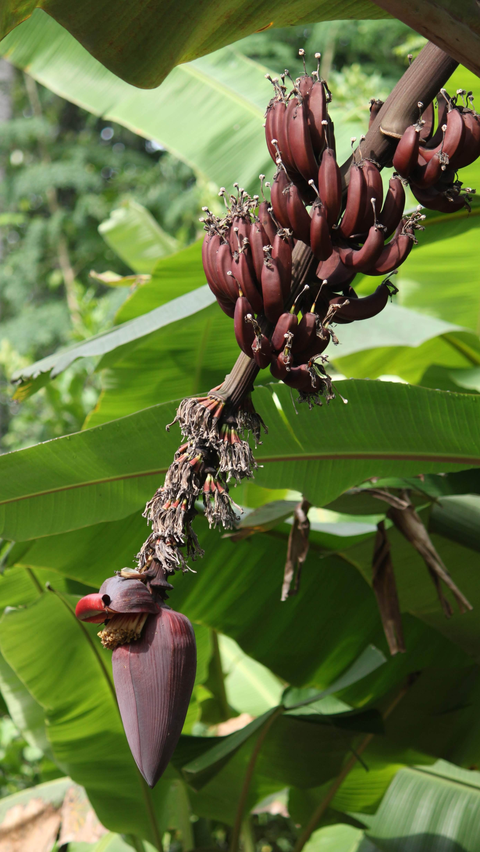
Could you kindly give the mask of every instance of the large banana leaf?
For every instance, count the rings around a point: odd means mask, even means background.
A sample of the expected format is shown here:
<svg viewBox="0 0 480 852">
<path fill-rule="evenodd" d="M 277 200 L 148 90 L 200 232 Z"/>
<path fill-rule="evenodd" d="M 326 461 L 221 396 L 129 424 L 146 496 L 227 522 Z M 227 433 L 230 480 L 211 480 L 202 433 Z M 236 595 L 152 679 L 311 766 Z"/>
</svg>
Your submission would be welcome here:
<svg viewBox="0 0 480 852">
<path fill-rule="evenodd" d="M 219 7 L 217 3 L 198 4 L 195 0 L 184 0 L 181 9 L 170 7 L 157 0 L 147 0 L 140 5 L 134 0 L 125 0 L 121 12 L 106 1 L 99 10 L 98 3 L 88 0 L 80 7 L 70 0 L 24 0 L 19 4 L 11 0 L 7 0 L 2 9 L 0 21 L 0 38 L 32 14 L 36 7 L 40 7 L 69 31 L 93 56 L 122 79 L 142 88 L 151 88 L 159 85 L 173 67 L 209 53 L 252 33 L 272 26 L 281 27 L 305 22 L 328 20 L 335 18 L 380 18 L 388 16 L 368 0 L 337 0 L 333 6 L 325 0 L 293 0 L 279 0 L 272 13 L 271 5 L 265 0 L 253 6 L 244 6 L 236 0 L 230 0 Z"/>
<path fill-rule="evenodd" d="M 158 91 L 140 91 L 120 79 L 101 65 L 62 27 L 51 17 L 37 9 L 32 18 L 15 30 L 0 43 L 0 54 L 56 93 L 107 120 L 116 121 L 144 137 L 156 140 L 177 157 L 189 164 L 200 176 L 217 186 L 224 185 L 230 187 L 235 182 L 258 193 L 258 173 L 273 174 L 273 165 L 266 148 L 263 127 L 265 108 L 272 94 L 272 86 L 263 78 L 267 69 L 231 48 L 226 48 L 211 55 L 174 69 Z M 336 134 L 339 156 L 348 157 L 349 138 L 365 129 L 347 119 L 340 121 L 340 111 L 334 107 L 332 113 L 337 125 Z"/>
<path fill-rule="evenodd" d="M 466 771 L 444 761 L 440 761 L 432 767 L 404 768 L 396 775 L 368 831 L 368 837 L 383 852 L 435 852 L 476 852 L 480 844 L 480 774 L 475 771 Z"/>
<path fill-rule="evenodd" d="M 257 461 L 265 466 L 256 473 L 256 483 L 272 488 L 289 487 L 305 493 L 315 506 L 328 503 L 346 489 L 371 476 L 406 475 L 464 469 L 480 464 L 479 398 L 388 383 L 348 381 L 341 384 L 349 404 L 344 404 L 338 396 L 332 405 L 311 412 L 303 405 L 296 414 L 288 388 L 278 384 L 256 389 L 255 404 L 270 432 L 257 454 Z M 27 540 L 123 517 L 139 509 L 160 483 L 179 441 L 175 428 L 165 435 L 164 426 L 175 418 L 175 403 L 156 406 L 96 428 L 0 457 L 0 529 L 3 536 L 16 540 Z"/>
<path fill-rule="evenodd" d="M 312 544 L 304 570 L 300 595 L 281 603 L 280 594 L 288 536 L 264 534 L 235 543 L 210 530 L 203 519 L 197 518 L 197 530 L 208 557 L 196 566 L 197 576 L 177 574 L 173 579 L 172 605 L 193 619 L 233 638 L 245 652 L 287 682 L 300 686 L 311 682 L 323 689 L 330 686 L 354 663 L 368 645 L 387 648 L 374 596 L 356 563 L 340 544 L 331 554 L 319 550 Z M 97 588 L 107 575 L 132 562 L 146 532 L 143 519 L 137 515 L 131 518 L 38 540 L 19 560 L 20 565 L 5 572 L 14 580 L 25 570 L 21 565 L 27 563 L 34 567 L 48 563 L 59 578 L 76 577 Z M 470 664 L 466 654 L 429 626 L 408 615 L 404 617 L 407 653 L 391 659 L 375 673 L 365 676 L 360 692 L 344 681 L 337 685 L 356 705 L 388 691 L 412 671 L 432 665 L 440 658 L 449 666 Z M 293 654 L 291 637 L 295 637 L 295 654 Z"/>
<path fill-rule="evenodd" d="M 133 200 L 127 200 L 119 207 L 112 210 L 109 217 L 100 224 L 98 229 L 105 241 L 113 250 L 133 271 L 141 273 L 150 273 L 160 258 L 174 253 L 178 248 L 178 242 L 161 228 L 148 210 Z"/>
</svg>

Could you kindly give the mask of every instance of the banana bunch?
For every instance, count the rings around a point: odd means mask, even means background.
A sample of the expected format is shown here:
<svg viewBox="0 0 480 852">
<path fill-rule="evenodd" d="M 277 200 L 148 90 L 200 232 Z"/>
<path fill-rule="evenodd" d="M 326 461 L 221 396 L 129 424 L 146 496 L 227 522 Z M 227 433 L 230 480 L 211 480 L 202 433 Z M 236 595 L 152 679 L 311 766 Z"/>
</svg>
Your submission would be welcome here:
<svg viewBox="0 0 480 852">
<path fill-rule="evenodd" d="M 422 206 L 437 211 L 449 213 L 469 206 L 470 194 L 476 191 L 470 188 L 463 189 L 457 175 L 459 169 L 472 164 L 480 155 L 480 117 L 473 108 L 472 94 L 459 89 L 453 99 L 443 88 L 437 96 L 437 119 L 435 128 L 435 111 L 433 103 L 423 111 L 417 123 L 407 128 L 398 143 L 393 159 L 393 166 L 400 176 L 408 182 L 415 197 Z M 418 104 L 421 110 L 424 104 Z"/>
<path fill-rule="evenodd" d="M 206 208 L 202 220 L 206 231 L 202 257 L 207 281 L 221 308 L 233 319 L 237 345 L 261 368 L 269 367 L 273 376 L 300 391 L 300 400 L 318 401 L 319 395 L 331 399 L 331 383 L 322 365 L 327 359 L 322 355 L 330 342 L 338 343 L 333 326 L 373 317 L 385 308 L 389 297 L 398 291 L 388 278 L 404 262 L 417 242 L 416 230 L 423 230 L 421 208 L 405 216 L 405 187 L 407 181 L 421 206 L 452 213 L 468 204 L 468 189 L 462 192 L 456 169 L 469 164 L 480 155 L 480 117 L 473 111 L 471 93 L 459 91 L 454 100 L 443 90 L 439 93 L 437 122 L 433 102 L 426 108 L 419 102 L 419 120 L 400 137 L 393 158 L 394 173 L 385 192 L 378 162 L 362 153 L 363 136 L 350 166 L 347 191 L 343 191 L 341 170 L 336 159 L 334 125 L 327 108 L 333 96 L 318 70 L 308 75 L 303 52 L 304 73 L 294 81 L 287 70 L 278 80 L 267 75 L 275 91 L 267 107 L 265 124 L 266 144 L 277 169 L 270 184 L 261 174 L 261 196 L 250 196 L 236 184 L 236 196 L 220 189 L 227 210 L 221 219 Z M 317 264 L 315 276 L 292 303 L 292 250 L 298 241 L 310 247 Z M 372 294 L 360 299 L 351 285 L 357 273 L 386 277 Z M 384 104 L 373 98 L 370 104 L 370 127 Z M 265 198 L 264 187 L 270 187 L 270 202 Z M 288 92 L 286 78 L 293 84 Z"/>
</svg>

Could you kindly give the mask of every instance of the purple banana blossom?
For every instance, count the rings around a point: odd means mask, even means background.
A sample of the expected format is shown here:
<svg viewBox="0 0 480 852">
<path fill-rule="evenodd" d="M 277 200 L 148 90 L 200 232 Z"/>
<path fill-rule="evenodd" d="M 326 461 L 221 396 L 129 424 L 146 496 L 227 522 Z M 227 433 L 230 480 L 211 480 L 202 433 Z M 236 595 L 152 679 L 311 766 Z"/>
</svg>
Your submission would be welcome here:
<svg viewBox="0 0 480 852">
<path fill-rule="evenodd" d="M 194 684 L 196 669 L 196 648 L 194 631 L 188 618 L 167 606 L 154 588 L 152 594 L 141 579 L 116 576 L 105 581 L 98 592 L 84 597 L 77 603 L 76 614 L 80 620 L 95 623 L 105 622 L 105 626 L 99 634 L 103 645 L 113 650 L 112 663 L 115 688 L 123 725 L 132 754 L 141 773 L 151 788 L 156 784 L 171 758 L 181 733 Z"/>
</svg>

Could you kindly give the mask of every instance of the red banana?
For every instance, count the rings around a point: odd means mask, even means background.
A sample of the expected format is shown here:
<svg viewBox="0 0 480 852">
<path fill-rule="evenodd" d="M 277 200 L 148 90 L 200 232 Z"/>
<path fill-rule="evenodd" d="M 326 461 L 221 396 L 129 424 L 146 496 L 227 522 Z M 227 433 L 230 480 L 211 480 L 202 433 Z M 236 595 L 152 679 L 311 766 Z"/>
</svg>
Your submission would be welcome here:
<svg viewBox="0 0 480 852">
<path fill-rule="evenodd" d="M 246 239 L 241 251 L 234 254 L 232 269 L 233 274 L 239 283 L 244 294 L 250 302 L 255 313 L 261 313 L 263 309 L 263 302 L 260 290 L 258 289 L 256 280 L 251 270 L 247 259 L 246 252 L 249 247 Z"/>
<path fill-rule="evenodd" d="M 286 336 L 289 332 L 295 335 L 298 325 L 298 320 L 296 315 L 289 312 L 285 312 L 280 315 L 271 338 L 272 347 L 275 352 L 279 352 L 283 350 L 286 340 Z"/>
<path fill-rule="evenodd" d="M 462 116 L 464 123 L 464 138 L 461 146 L 450 160 L 450 166 L 456 170 L 467 166 L 474 162 L 480 155 L 480 116 L 475 113 L 465 111 Z"/>
<path fill-rule="evenodd" d="M 313 205 L 310 223 L 310 246 L 315 257 L 320 261 L 324 261 L 328 259 L 332 253 L 332 242 L 330 234 L 330 229 L 326 213 L 326 208 L 319 202 Z"/>
<path fill-rule="evenodd" d="M 316 272 L 317 277 L 321 280 L 326 280 L 329 287 L 333 289 L 338 289 L 351 284 L 356 274 L 356 270 L 352 270 L 346 267 L 341 260 L 337 248 L 334 247 L 331 256 L 325 261 L 321 261 L 318 266 Z"/>
<path fill-rule="evenodd" d="M 252 324 L 246 320 L 247 316 L 252 316 L 253 312 L 251 304 L 245 296 L 240 295 L 235 304 L 234 319 L 234 330 L 237 343 L 241 350 L 249 357 L 253 357 L 252 347 L 255 337 L 254 329 Z"/>
<path fill-rule="evenodd" d="M 434 150 L 441 142 L 443 138 L 443 132 L 442 127 L 446 122 L 449 106 L 449 102 L 443 93 L 439 92 L 436 97 L 438 110 L 437 115 L 437 126 L 435 132 L 425 145 L 426 148 Z"/>
<path fill-rule="evenodd" d="M 341 175 L 339 167 L 336 160 L 335 154 L 332 148 L 326 147 L 323 153 L 318 173 L 318 186 L 320 199 L 326 208 L 327 220 L 330 227 L 333 227 L 336 223 L 340 214 L 342 201 Z"/>
<path fill-rule="evenodd" d="M 426 143 L 432 138 L 435 116 L 434 105 L 432 101 L 424 110 L 421 116 L 422 122 L 420 133 L 420 141 L 422 145 Z"/>
<path fill-rule="evenodd" d="M 405 203 L 405 191 L 401 180 L 398 175 L 394 175 L 389 182 L 389 188 L 387 192 L 382 210 L 378 217 L 378 221 L 385 228 L 384 239 L 388 239 L 395 231 L 402 217 Z"/>
<path fill-rule="evenodd" d="M 381 175 L 378 166 L 370 160 L 365 159 L 362 164 L 366 187 L 366 203 L 364 211 L 363 226 L 363 231 L 365 234 L 374 223 L 374 209 L 371 200 L 375 198 L 375 210 L 380 211 L 383 203 L 383 184 Z"/>
<path fill-rule="evenodd" d="M 283 351 L 277 355 L 273 354 L 272 355 L 270 366 L 270 370 L 273 377 L 279 380 L 283 380 L 288 372 L 289 365 L 286 364 L 285 361 Z"/>
<path fill-rule="evenodd" d="M 256 221 L 250 225 L 249 240 L 253 264 L 257 281 L 261 281 L 261 275 L 264 261 L 264 257 L 263 247 L 270 244 L 270 241 L 260 221 Z"/>
<path fill-rule="evenodd" d="M 335 313 L 334 319 L 346 319 L 352 321 L 368 319 L 376 315 L 382 311 L 387 304 L 389 296 L 398 291 L 390 282 L 384 281 L 377 287 L 374 293 L 366 297 L 346 300 L 342 297 L 337 297 L 329 301 L 331 305 L 342 305 Z"/>
<path fill-rule="evenodd" d="M 405 261 L 409 254 L 413 246 L 414 242 L 413 234 L 403 231 L 407 220 L 402 220 L 398 227 L 396 232 L 392 239 L 384 248 L 378 259 L 367 271 L 367 275 L 385 275 L 393 271 Z"/>
<path fill-rule="evenodd" d="M 227 242 L 221 244 L 216 254 L 216 260 L 217 280 L 223 294 L 222 299 L 235 301 L 238 295 L 238 284 L 232 276 L 227 274 L 232 271 L 233 263 L 233 259 L 229 243 Z"/>
<path fill-rule="evenodd" d="M 317 80 L 313 85 L 309 94 L 308 103 L 308 119 L 311 142 L 315 155 L 319 157 L 324 147 L 325 141 L 325 126 L 323 123 L 327 118 L 327 103 L 325 86 L 323 80 Z M 315 178 L 315 175 L 310 176 Z"/>
<path fill-rule="evenodd" d="M 340 236 L 348 238 L 363 231 L 363 218 L 367 200 L 367 188 L 362 168 L 357 163 L 352 163 L 348 188 L 346 206 L 339 229 Z"/>
<path fill-rule="evenodd" d="M 277 260 L 267 255 L 263 267 L 261 280 L 263 301 L 264 305 L 264 313 L 268 321 L 276 324 L 280 316 L 283 312 L 284 302 L 282 287 L 281 275 Z"/>
<path fill-rule="evenodd" d="M 279 231 L 276 235 L 272 245 L 272 258 L 276 259 L 280 275 L 283 298 L 285 302 L 290 293 L 291 285 L 292 263 L 292 250 L 293 246 L 291 241 L 285 232 Z"/>
<path fill-rule="evenodd" d="M 268 243 L 272 244 L 276 233 L 277 229 L 270 213 L 270 204 L 266 201 L 262 201 L 259 206 L 258 213 L 258 219 L 268 238 Z"/>
<path fill-rule="evenodd" d="M 287 213 L 291 229 L 295 238 L 309 245 L 310 235 L 310 217 L 305 207 L 299 191 L 295 184 L 291 182 L 286 189 L 285 193 Z"/>
<path fill-rule="evenodd" d="M 272 357 L 272 349 L 270 341 L 264 334 L 256 335 L 252 345 L 252 350 L 254 359 L 258 366 L 262 369 L 266 368 L 270 364 Z"/>
<path fill-rule="evenodd" d="M 443 164 L 447 164 L 453 158 L 457 151 L 461 151 L 465 131 L 465 127 L 462 114 L 459 109 L 453 108 L 447 112 L 446 123 L 442 125 L 442 128 L 446 127 L 444 134 L 442 129 L 442 139 L 438 145 L 434 148 L 421 146 L 419 150 L 420 155 L 428 162 L 433 156 L 438 155 L 441 159 Z"/>
<path fill-rule="evenodd" d="M 361 272 L 367 272 L 379 259 L 384 247 L 384 235 L 383 230 L 376 225 L 372 225 L 370 229 L 366 240 L 362 247 L 358 249 L 338 247 L 338 251 L 340 257 L 345 266 Z"/>
<path fill-rule="evenodd" d="M 305 349 L 300 351 L 295 357 L 295 361 L 300 361 L 306 364 L 309 360 L 319 356 L 327 347 L 330 341 L 330 334 L 327 328 L 324 331 L 324 337 L 320 337 L 316 334 L 310 345 Z"/>
<path fill-rule="evenodd" d="M 287 126 L 287 133 L 288 141 L 295 165 L 299 172 L 307 182 L 311 179 L 316 179 L 318 170 L 318 166 L 311 140 L 309 129 L 306 102 L 295 98 L 293 100 L 297 102 L 295 108 L 289 115 Z"/>
<path fill-rule="evenodd" d="M 291 225 L 288 212 L 286 192 L 291 185 L 290 180 L 286 173 L 285 169 L 279 166 L 275 174 L 271 187 L 271 201 L 274 215 L 282 227 L 290 229 Z M 303 207 L 303 203 L 300 198 L 300 202 Z"/>
<path fill-rule="evenodd" d="M 419 151 L 420 133 L 420 129 L 418 125 L 410 125 L 404 132 L 398 143 L 393 159 L 393 167 L 403 178 L 408 179 L 416 165 Z"/>
<path fill-rule="evenodd" d="M 431 187 L 425 190 L 412 185 L 412 191 L 416 199 L 423 207 L 440 212 L 448 213 L 457 212 L 465 207 L 469 208 L 468 200 L 464 195 L 460 195 L 458 191 L 451 197 L 445 192 L 441 192 L 435 187 Z"/>
</svg>

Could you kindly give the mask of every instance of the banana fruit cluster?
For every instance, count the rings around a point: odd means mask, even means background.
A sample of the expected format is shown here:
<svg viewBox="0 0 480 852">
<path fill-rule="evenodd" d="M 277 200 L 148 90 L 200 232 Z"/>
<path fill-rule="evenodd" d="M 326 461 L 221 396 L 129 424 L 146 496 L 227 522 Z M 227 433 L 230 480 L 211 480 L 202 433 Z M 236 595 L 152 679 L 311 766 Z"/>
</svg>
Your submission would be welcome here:
<svg viewBox="0 0 480 852">
<path fill-rule="evenodd" d="M 269 366 L 273 376 L 300 391 L 300 398 L 324 396 L 330 399 L 331 387 L 322 364 L 326 359 L 322 354 L 330 342 L 339 342 L 332 326 L 367 319 L 381 312 L 397 289 L 386 277 L 371 295 L 359 299 L 351 284 L 358 272 L 372 276 L 389 276 L 405 261 L 417 241 L 416 230 L 423 230 L 421 208 L 405 216 L 405 187 L 407 181 L 421 206 L 449 213 L 468 206 L 470 189 L 463 190 L 456 171 L 480 156 L 480 117 L 473 111 L 471 94 L 460 90 L 452 100 L 444 89 L 439 94 L 436 121 L 434 104 L 419 104 L 419 119 L 399 139 L 393 159 L 394 173 L 385 192 L 378 162 L 362 153 L 362 139 L 350 167 L 347 192 L 342 191 L 342 176 L 336 157 L 334 125 L 327 108 L 332 96 L 318 69 L 309 75 L 304 63 L 304 73 L 293 82 L 287 70 L 278 80 L 267 76 L 274 88 L 274 95 L 267 106 L 265 128 L 267 147 L 277 169 L 270 185 L 260 175 L 262 197 L 249 195 L 236 184 L 237 193 L 228 198 L 223 187 L 221 191 L 227 210 L 222 219 L 204 207 L 203 264 L 207 280 L 221 308 L 233 319 L 237 344 L 261 369 Z M 293 247 L 299 241 L 310 247 L 317 264 L 315 277 L 291 305 Z M 370 127 L 383 106 L 380 100 L 371 100 Z M 264 196 L 264 186 L 270 187 L 270 203 Z M 288 92 L 286 78 L 293 84 Z"/>
<path fill-rule="evenodd" d="M 422 112 L 418 122 L 407 128 L 398 143 L 393 159 L 393 166 L 400 176 L 408 182 L 415 197 L 423 207 L 441 212 L 450 213 L 469 206 L 470 195 L 476 191 L 470 188 L 462 189 L 462 183 L 458 178 L 458 170 L 471 164 L 480 156 L 480 117 L 473 108 L 472 94 L 459 89 L 453 99 L 443 88 L 437 95 L 437 118 L 436 122 L 433 102 Z"/>
</svg>

